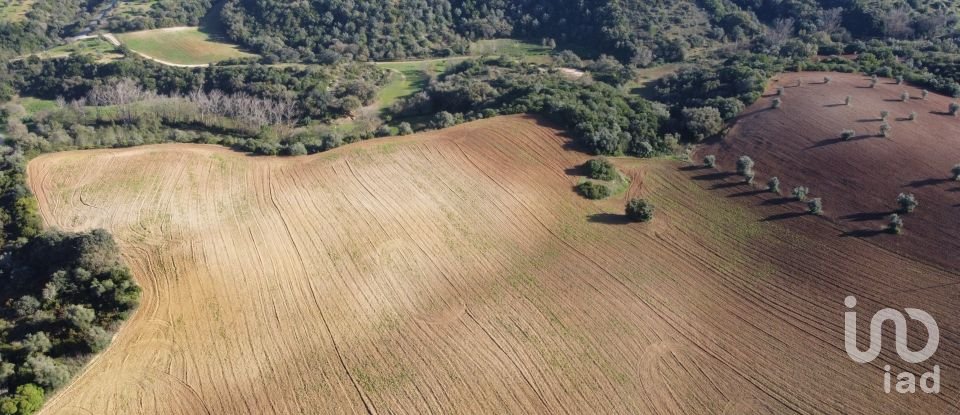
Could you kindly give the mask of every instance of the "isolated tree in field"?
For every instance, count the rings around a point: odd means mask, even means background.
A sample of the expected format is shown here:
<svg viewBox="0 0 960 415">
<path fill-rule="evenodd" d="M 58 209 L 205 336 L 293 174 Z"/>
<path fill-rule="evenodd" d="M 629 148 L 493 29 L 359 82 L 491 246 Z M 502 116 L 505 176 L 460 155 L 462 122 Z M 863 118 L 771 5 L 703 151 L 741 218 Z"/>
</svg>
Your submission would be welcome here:
<svg viewBox="0 0 960 415">
<path fill-rule="evenodd" d="M 951 172 L 955 181 L 960 181 L 960 164 L 956 164 L 952 169 Z"/>
<path fill-rule="evenodd" d="M 776 94 L 777 96 L 781 96 L 784 95 L 785 89 L 783 86 L 778 86 L 776 89 Z"/>
<path fill-rule="evenodd" d="M 872 74 L 874 75 L 871 75 L 871 81 L 874 82 L 878 82 L 879 80 L 878 76 L 876 74 Z"/>
<path fill-rule="evenodd" d="M 852 102 L 852 96 L 848 95 L 845 97 L 844 104 L 846 106 L 850 106 Z"/>
<path fill-rule="evenodd" d="M 916 111 L 911 111 L 907 118 L 911 121 L 915 121 L 917 119 L 918 115 Z"/>
<path fill-rule="evenodd" d="M 953 116 L 957 116 L 960 111 L 960 104 L 956 103 L 957 102 L 953 102 L 949 104 L 948 109 L 948 113 Z"/>
<path fill-rule="evenodd" d="M 745 177 L 749 174 L 753 172 L 753 168 L 755 164 L 753 160 L 748 156 L 744 155 L 739 158 L 736 165 L 737 170 L 737 174 Z"/>
<path fill-rule="evenodd" d="M 894 213 L 889 216 L 888 224 L 886 228 L 886 232 L 893 234 L 901 234 L 903 229 L 903 221 L 899 214 Z"/>
<path fill-rule="evenodd" d="M 891 136 L 892 134 L 892 128 L 888 123 L 884 122 L 880 127 L 880 136 L 883 137 L 887 138 Z"/>
<path fill-rule="evenodd" d="M 927 99 L 929 95 L 929 91 L 925 89 L 921 91 L 921 97 L 924 101 L 925 100 Z"/>
<path fill-rule="evenodd" d="M 605 157 L 598 158 L 589 160 L 585 165 L 588 175 L 591 179 L 607 181 L 611 181 L 616 179 L 618 174 L 616 167 Z"/>
<path fill-rule="evenodd" d="M 897 77 L 896 75 L 896 84 L 898 85 L 902 85 L 904 81 L 904 77 L 902 75 L 898 75 Z"/>
<path fill-rule="evenodd" d="M 774 98 L 771 103 L 771 108 L 776 109 L 780 108 L 782 106 L 782 102 L 781 98 L 777 97 L 779 98 Z"/>
<path fill-rule="evenodd" d="M 825 76 L 823 79 L 823 83 L 826 84 L 830 84 L 832 80 L 832 78 L 828 76 Z"/>
<path fill-rule="evenodd" d="M 888 119 L 889 115 L 889 111 L 888 111 L 885 110 L 880 112 L 880 118 L 882 121 L 886 121 Z"/>
<path fill-rule="evenodd" d="M 878 82 L 876 79 L 872 79 L 870 82 L 869 87 L 871 88 L 875 88 Z"/>
<path fill-rule="evenodd" d="M 625 211 L 626 215 L 633 221 L 646 222 L 650 221 L 652 218 L 655 210 L 653 206 L 643 199 L 633 198 L 626 204 Z"/>
<path fill-rule="evenodd" d="M 910 97 L 910 96 L 909 92 L 905 91 L 903 91 L 900 96 L 900 100 L 903 102 L 905 102 L 909 101 Z"/>
<path fill-rule="evenodd" d="M 841 132 L 840 137 L 842 140 L 847 141 L 851 139 L 855 136 L 855 131 L 851 129 L 846 129 Z"/>
<path fill-rule="evenodd" d="M 918 201 L 914 195 L 906 193 L 900 193 L 897 198 L 897 202 L 900 208 L 900 213 L 910 213 L 914 211 L 918 205 Z"/>
<path fill-rule="evenodd" d="M 820 215 L 823 213 L 823 209 L 822 202 L 821 198 L 815 198 L 808 201 L 807 202 L 808 213 L 815 215 Z"/>
<path fill-rule="evenodd" d="M 714 155 L 708 155 L 704 157 L 704 165 L 708 168 L 715 168 L 716 166 L 716 156 Z"/>
<path fill-rule="evenodd" d="M 771 178 L 770 178 L 767 183 L 768 189 L 769 192 L 779 195 L 781 192 L 781 187 L 780 189 L 781 184 L 779 178 L 775 176 Z"/>
<path fill-rule="evenodd" d="M 802 186 L 797 186 L 792 189 L 792 194 L 795 199 L 799 201 L 805 201 L 809 193 L 809 188 Z"/>
</svg>

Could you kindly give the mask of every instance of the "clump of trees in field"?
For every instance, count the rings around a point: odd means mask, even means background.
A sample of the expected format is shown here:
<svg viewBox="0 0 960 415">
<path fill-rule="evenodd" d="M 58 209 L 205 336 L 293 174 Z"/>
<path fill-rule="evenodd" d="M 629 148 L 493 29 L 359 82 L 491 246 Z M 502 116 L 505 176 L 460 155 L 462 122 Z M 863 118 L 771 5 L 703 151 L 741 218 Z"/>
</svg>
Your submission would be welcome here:
<svg viewBox="0 0 960 415">
<path fill-rule="evenodd" d="M 611 195 L 611 189 L 605 184 L 588 181 L 583 181 L 577 185 L 577 191 L 583 196 L 589 199 L 594 200 L 605 199 Z"/>
<path fill-rule="evenodd" d="M 599 157 L 601 158 L 592 159 L 585 163 L 585 167 L 589 178 L 597 180 L 610 181 L 615 180 L 619 177 L 619 173 L 615 166 L 606 157 Z"/>
<path fill-rule="evenodd" d="M 625 212 L 628 218 L 631 220 L 639 222 L 649 222 L 653 217 L 655 210 L 654 206 L 645 200 L 637 198 L 633 198 L 628 201 L 625 208 Z"/>
<path fill-rule="evenodd" d="M 915 210 L 919 203 L 917 199 L 913 194 L 905 193 L 900 193 L 897 198 L 897 202 L 899 209 L 901 213 L 910 213 Z"/>
<path fill-rule="evenodd" d="M 682 115 L 686 129 L 696 141 L 701 141 L 706 138 L 713 136 L 721 132 L 724 126 L 724 121 L 718 109 L 713 107 L 702 107 L 698 108 L 683 108 Z"/>
</svg>

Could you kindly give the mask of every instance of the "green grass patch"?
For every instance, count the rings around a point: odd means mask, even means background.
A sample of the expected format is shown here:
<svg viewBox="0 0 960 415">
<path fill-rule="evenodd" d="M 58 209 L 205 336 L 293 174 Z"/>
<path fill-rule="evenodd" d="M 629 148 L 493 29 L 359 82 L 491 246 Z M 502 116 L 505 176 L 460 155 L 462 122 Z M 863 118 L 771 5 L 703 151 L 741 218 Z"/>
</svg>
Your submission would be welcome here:
<svg viewBox="0 0 960 415">
<path fill-rule="evenodd" d="M 475 56 L 486 55 L 523 57 L 536 56 L 546 56 L 550 54 L 552 50 L 544 46 L 515 39 L 491 39 L 487 40 L 480 40 L 472 43 L 470 47 L 470 54 Z"/>
<path fill-rule="evenodd" d="M 169 28 L 127 33 L 117 35 L 118 39 L 133 51 L 173 64 L 190 65 L 208 64 L 234 58 L 245 58 L 258 56 L 241 50 L 237 46 L 217 40 L 214 36 L 195 27 L 188 28 Z"/>
<path fill-rule="evenodd" d="M 122 56 L 118 52 L 116 47 L 108 42 L 100 38 L 90 38 L 54 47 L 39 54 L 40 58 L 56 58 L 63 57 L 74 54 L 86 54 L 101 55 L 107 59 L 118 58 Z"/>
<path fill-rule="evenodd" d="M 31 97 L 22 97 L 17 101 L 25 110 L 28 116 L 31 116 L 39 112 L 46 111 L 50 111 L 56 109 L 57 105 L 55 101 L 35 98 Z"/>
<path fill-rule="evenodd" d="M 12 22 L 21 21 L 25 19 L 27 13 L 33 5 L 34 0 L 0 0 L 0 20 Z"/>
</svg>

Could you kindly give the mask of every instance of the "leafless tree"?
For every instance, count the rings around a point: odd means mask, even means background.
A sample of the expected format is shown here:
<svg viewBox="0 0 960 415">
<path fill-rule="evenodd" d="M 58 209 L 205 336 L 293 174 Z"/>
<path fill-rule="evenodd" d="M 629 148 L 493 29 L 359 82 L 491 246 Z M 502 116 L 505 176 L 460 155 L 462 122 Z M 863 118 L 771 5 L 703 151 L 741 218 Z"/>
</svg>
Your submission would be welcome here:
<svg viewBox="0 0 960 415">
<path fill-rule="evenodd" d="M 903 38 L 911 36 L 913 34 L 913 30 L 911 26 L 912 20 L 910 13 L 910 9 L 904 6 L 902 6 L 891 10 L 885 15 L 882 18 L 885 34 L 888 36 L 896 38 Z"/>
<path fill-rule="evenodd" d="M 786 41 L 790 39 L 794 32 L 795 22 L 793 18 L 788 18 L 786 19 L 777 19 L 774 23 L 772 27 L 767 28 L 766 35 L 767 40 L 773 47 L 779 47 L 785 43 Z"/>
</svg>

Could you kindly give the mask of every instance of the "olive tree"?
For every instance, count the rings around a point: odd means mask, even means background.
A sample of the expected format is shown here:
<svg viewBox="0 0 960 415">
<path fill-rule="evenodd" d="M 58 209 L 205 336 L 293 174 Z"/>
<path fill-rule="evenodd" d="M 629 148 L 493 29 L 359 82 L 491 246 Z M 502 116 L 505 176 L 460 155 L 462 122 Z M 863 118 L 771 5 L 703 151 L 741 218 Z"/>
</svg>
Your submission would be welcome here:
<svg viewBox="0 0 960 415">
<path fill-rule="evenodd" d="M 960 164 L 956 164 L 952 169 L 951 172 L 955 181 L 960 181 Z"/>
<path fill-rule="evenodd" d="M 779 98 L 774 98 L 771 103 L 771 108 L 776 109 L 780 108 L 782 105 L 782 100 L 778 97 Z"/>
<path fill-rule="evenodd" d="M 845 97 L 844 104 L 844 105 L 849 106 L 852 104 L 852 96 L 848 95 Z"/>
<path fill-rule="evenodd" d="M 708 168 L 715 168 L 716 166 L 716 156 L 714 155 L 708 155 L 704 157 L 704 165 Z"/>
<path fill-rule="evenodd" d="M 808 201 L 807 202 L 808 213 L 815 215 L 821 215 L 823 211 L 822 200 L 819 198 L 815 198 Z"/>
<path fill-rule="evenodd" d="M 781 185 L 780 181 L 778 177 L 774 176 L 769 179 L 767 183 L 768 189 L 771 193 L 778 194 L 778 196 L 781 192 Z"/>
<path fill-rule="evenodd" d="M 905 91 L 903 91 L 900 96 L 900 100 L 903 102 L 905 102 L 909 101 L 910 97 L 910 96 L 909 92 Z"/>
<path fill-rule="evenodd" d="M 880 136 L 883 137 L 887 138 L 891 136 L 892 134 L 892 127 L 887 123 L 885 122 L 881 124 L 880 129 Z"/>
<path fill-rule="evenodd" d="M 885 110 L 880 112 L 880 118 L 882 121 L 886 121 L 889 116 L 890 112 Z"/>
<path fill-rule="evenodd" d="M 841 132 L 840 137 L 842 140 L 847 141 L 851 139 L 855 136 L 855 131 L 851 129 L 846 129 Z"/>
<path fill-rule="evenodd" d="M 809 188 L 802 186 L 797 186 L 792 189 L 792 194 L 795 199 L 799 201 L 805 201 L 809 193 Z"/>
<path fill-rule="evenodd" d="M 888 224 L 886 228 L 886 231 L 892 234 L 898 234 L 902 233 L 903 227 L 903 221 L 899 214 L 894 213 L 889 216 Z"/>
<path fill-rule="evenodd" d="M 737 174 L 745 177 L 749 174 L 753 172 L 753 168 L 755 164 L 753 160 L 748 156 L 744 155 L 739 158 L 736 165 L 737 170 Z"/>
<path fill-rule="evenodd" d="M 925 100 L 927 99 L 929 95 L 929 91 L 925 89 L 921 91 L 921 97 L 924 101 Z"/>
<path fill-rule="evenodd" d="M 918 115 L 916 111 L 911 111 L 910 115 L 909 113 L 907 119 L 911 121 L 916 121 Z"/>
<path fill-rule="evenodd" d="M 957 116 L 960 111 L 960 104 L 956 103 L 957 102 L 953 102 L 949 104 L 948 109 L 948 113 L 953 116 Z"/>
<path fill-rule="evenodd" d="M 914 211 L 918 205 L 918 201 L 914 195 L 907 193 L 900 193 L 897 198 L 897 202 L 900 208 L 900 213 L 910 213 Z"/>
</svg>

